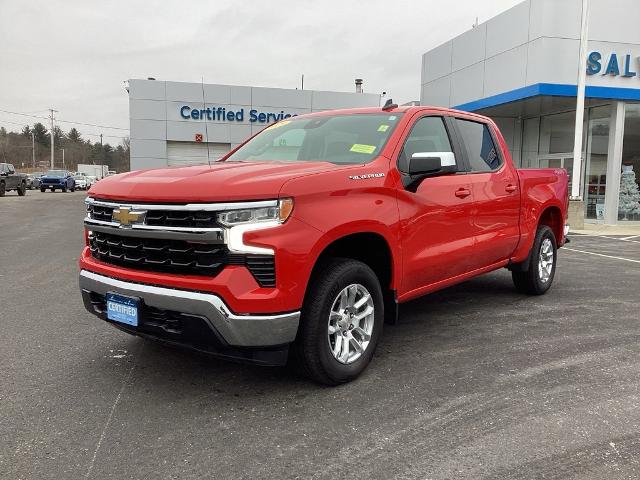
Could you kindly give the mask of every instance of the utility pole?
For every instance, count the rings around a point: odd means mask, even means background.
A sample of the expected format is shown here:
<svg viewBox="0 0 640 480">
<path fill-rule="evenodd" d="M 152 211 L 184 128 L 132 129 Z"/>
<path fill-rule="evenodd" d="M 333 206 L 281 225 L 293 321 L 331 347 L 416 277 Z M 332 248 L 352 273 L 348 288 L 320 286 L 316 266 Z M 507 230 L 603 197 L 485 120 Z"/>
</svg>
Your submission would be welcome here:
<svg viewBox="0 0 640 480">
<path fill-rule="evenodd" d="M 66 149 L 62 148 L 62 161 L 63 169 L 66 169 L 65 162 L 65 150 Z"/>
<path fill-rule="evenodd" d="M 104 163 L 104 158 L 103 141 L 103 135 L 101 132 L 100 137 L 101 151 L 101 155 L 100 164 L 103 165 Z"/>
<path fill-rule="evenodd" d="M 575 131 L 573 161 L 572 184 L 570 196 L 571 200 L 581 201 L 582 163 L 583 126 L 586 83 L 586 72 L 588 37 L 589 9 L 589 0 L 582 0 L 582 16 L 580 40 L 580 55 L 578 63 L 577 94 L 575 125 Z"/>
<path fill-rule="evenodd" d="M 32 141 L 32 162 L 34 170 L 36 168 L 35 157 L 35 138 L 33 130 L 31 133 Z"/>
<path fill-rule="evenodd" d="M 58 111 L 51 108 L 50 111 L 50 119 L 51 123 L 50 128 L 50 142 L 51 146 L 50 153 L 51 157 L 50 162 L 50 168 L 52 169 L 56 168 L 54 166 L 54 113 Z"/>
</svg>

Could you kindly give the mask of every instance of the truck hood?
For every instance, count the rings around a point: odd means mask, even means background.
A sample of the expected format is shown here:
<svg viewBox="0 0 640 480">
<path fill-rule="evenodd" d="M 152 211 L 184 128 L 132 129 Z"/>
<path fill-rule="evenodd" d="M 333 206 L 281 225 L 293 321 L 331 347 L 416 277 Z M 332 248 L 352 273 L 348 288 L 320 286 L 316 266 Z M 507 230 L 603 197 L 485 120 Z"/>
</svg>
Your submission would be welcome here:
<svg viewBox="0 0 640 480">
<path fill-rule="evenodd" d="M 124 200 L 147 202 L 163 202 L 188 203 L 249 200 L 276 198 L 285 182 L 291 179 L 306 175 L 339 169 L 353 167 L 353 165 L 339 166 L 326 162 L 270 162 L 217 162 L 209 165 L 137 171 L 121 174 L 106 178 L 93 185 L 88 192 L 90 196 L 103 199 Z"/>
</svg>

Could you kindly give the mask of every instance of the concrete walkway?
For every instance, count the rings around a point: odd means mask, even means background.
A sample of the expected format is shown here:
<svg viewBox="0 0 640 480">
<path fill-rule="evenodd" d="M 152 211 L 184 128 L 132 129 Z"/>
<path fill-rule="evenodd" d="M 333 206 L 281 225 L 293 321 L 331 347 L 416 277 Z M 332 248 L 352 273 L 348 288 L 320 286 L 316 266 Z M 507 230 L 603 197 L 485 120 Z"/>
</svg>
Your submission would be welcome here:
<svg viewBox="0 0 640 480">
<path fill-rule="evenodd" d="M 585 223 L 584 229 L 578 230 L 571 229 L 571 233 L 590 235 L 597 235 L 601 236 L 612 235 L 618 235 L 630 237 L 635 237 L 637 236 L 640 241 L 640 222 L 635 222 L 632 224 L 604 225 L 605 224 L 591 224 Z"/>
</svg>

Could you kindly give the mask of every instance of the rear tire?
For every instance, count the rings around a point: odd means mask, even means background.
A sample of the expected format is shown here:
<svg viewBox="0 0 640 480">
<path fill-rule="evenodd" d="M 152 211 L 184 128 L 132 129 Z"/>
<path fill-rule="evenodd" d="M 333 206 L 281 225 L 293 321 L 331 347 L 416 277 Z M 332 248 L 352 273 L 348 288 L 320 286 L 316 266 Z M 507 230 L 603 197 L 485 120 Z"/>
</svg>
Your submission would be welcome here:
<svg viewBox="0 0 640 480">
<path fill-rule="evenodd" d="M 542 295 L 548 291 L 554 279 L 557 260 L 557 246 L 555 236 L 551 228 L 545 225 L 542 225 L 538 227 L 529 258 L 529 269 L 526 271 L 512 271 L 512 278 L 515 286 L 518 291 L 529 295 Z"/>
<path fill-rule="evenodd" d="M 298 334 L 292 350 L 292 359 L 305 375 L 317 382 L 328 385 L 336 385 L 348 382 L 356 378 L 363 372 L 370 362 L 381 334 L 384 321 L 384 306 L 382 292 L 378 278 L 370 267 L 359 261 L 343 258 L 336 258 L 329 261 L 322 266 L 311 281 L 304 302 Z"/>
<path fill-rule="evenodd" d="M 62 187 L 62 192 L 65 193 L 67 192 L 67 187 Z"/>
<path fill-rule="evenodd" d="M 23 196 L 26 194 L 26 190 L 27 188 L 25 183 L 23 181 L 20 186 L 17 189 L 17 191 L 19 196 Z"/>
<path fill-rule="evenodd" d="M 55 192 L 55 188 L 53 187 L 51 187 L 50 190 L 51 192 Z"/>
<path fill-rule="evenodd" d="M 44 193 L 46 189 L 42 187 L 40 189 L 41 193 Z"/>
</svg>

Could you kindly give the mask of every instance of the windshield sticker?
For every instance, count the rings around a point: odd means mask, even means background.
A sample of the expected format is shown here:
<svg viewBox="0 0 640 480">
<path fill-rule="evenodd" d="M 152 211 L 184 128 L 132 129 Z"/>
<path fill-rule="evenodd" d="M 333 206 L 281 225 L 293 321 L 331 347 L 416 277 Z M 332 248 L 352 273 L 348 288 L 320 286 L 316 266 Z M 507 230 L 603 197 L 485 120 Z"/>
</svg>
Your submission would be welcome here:
<svg viewBox="0 0 640 480">
<path fill-rule="evenodd" d="M 387 119 L 390 121 L 395 121 L 397 117 L 395 116 L 391 116 Z"/>
<path fill-rule="evenodd" d="M 350 151 L 353 152 L 367 154 L 371 154 L 375 151 L 376 147 L 376 146 L 371 145 L 359 144 L 355 144 L 351 147 Z"/>
<path fill-rule="evenodd" d="M 389 125 L 383 124 L 379 126 L 377 131 L 380 132 L 385 132 L 389 129 Z"/>
</svg>

